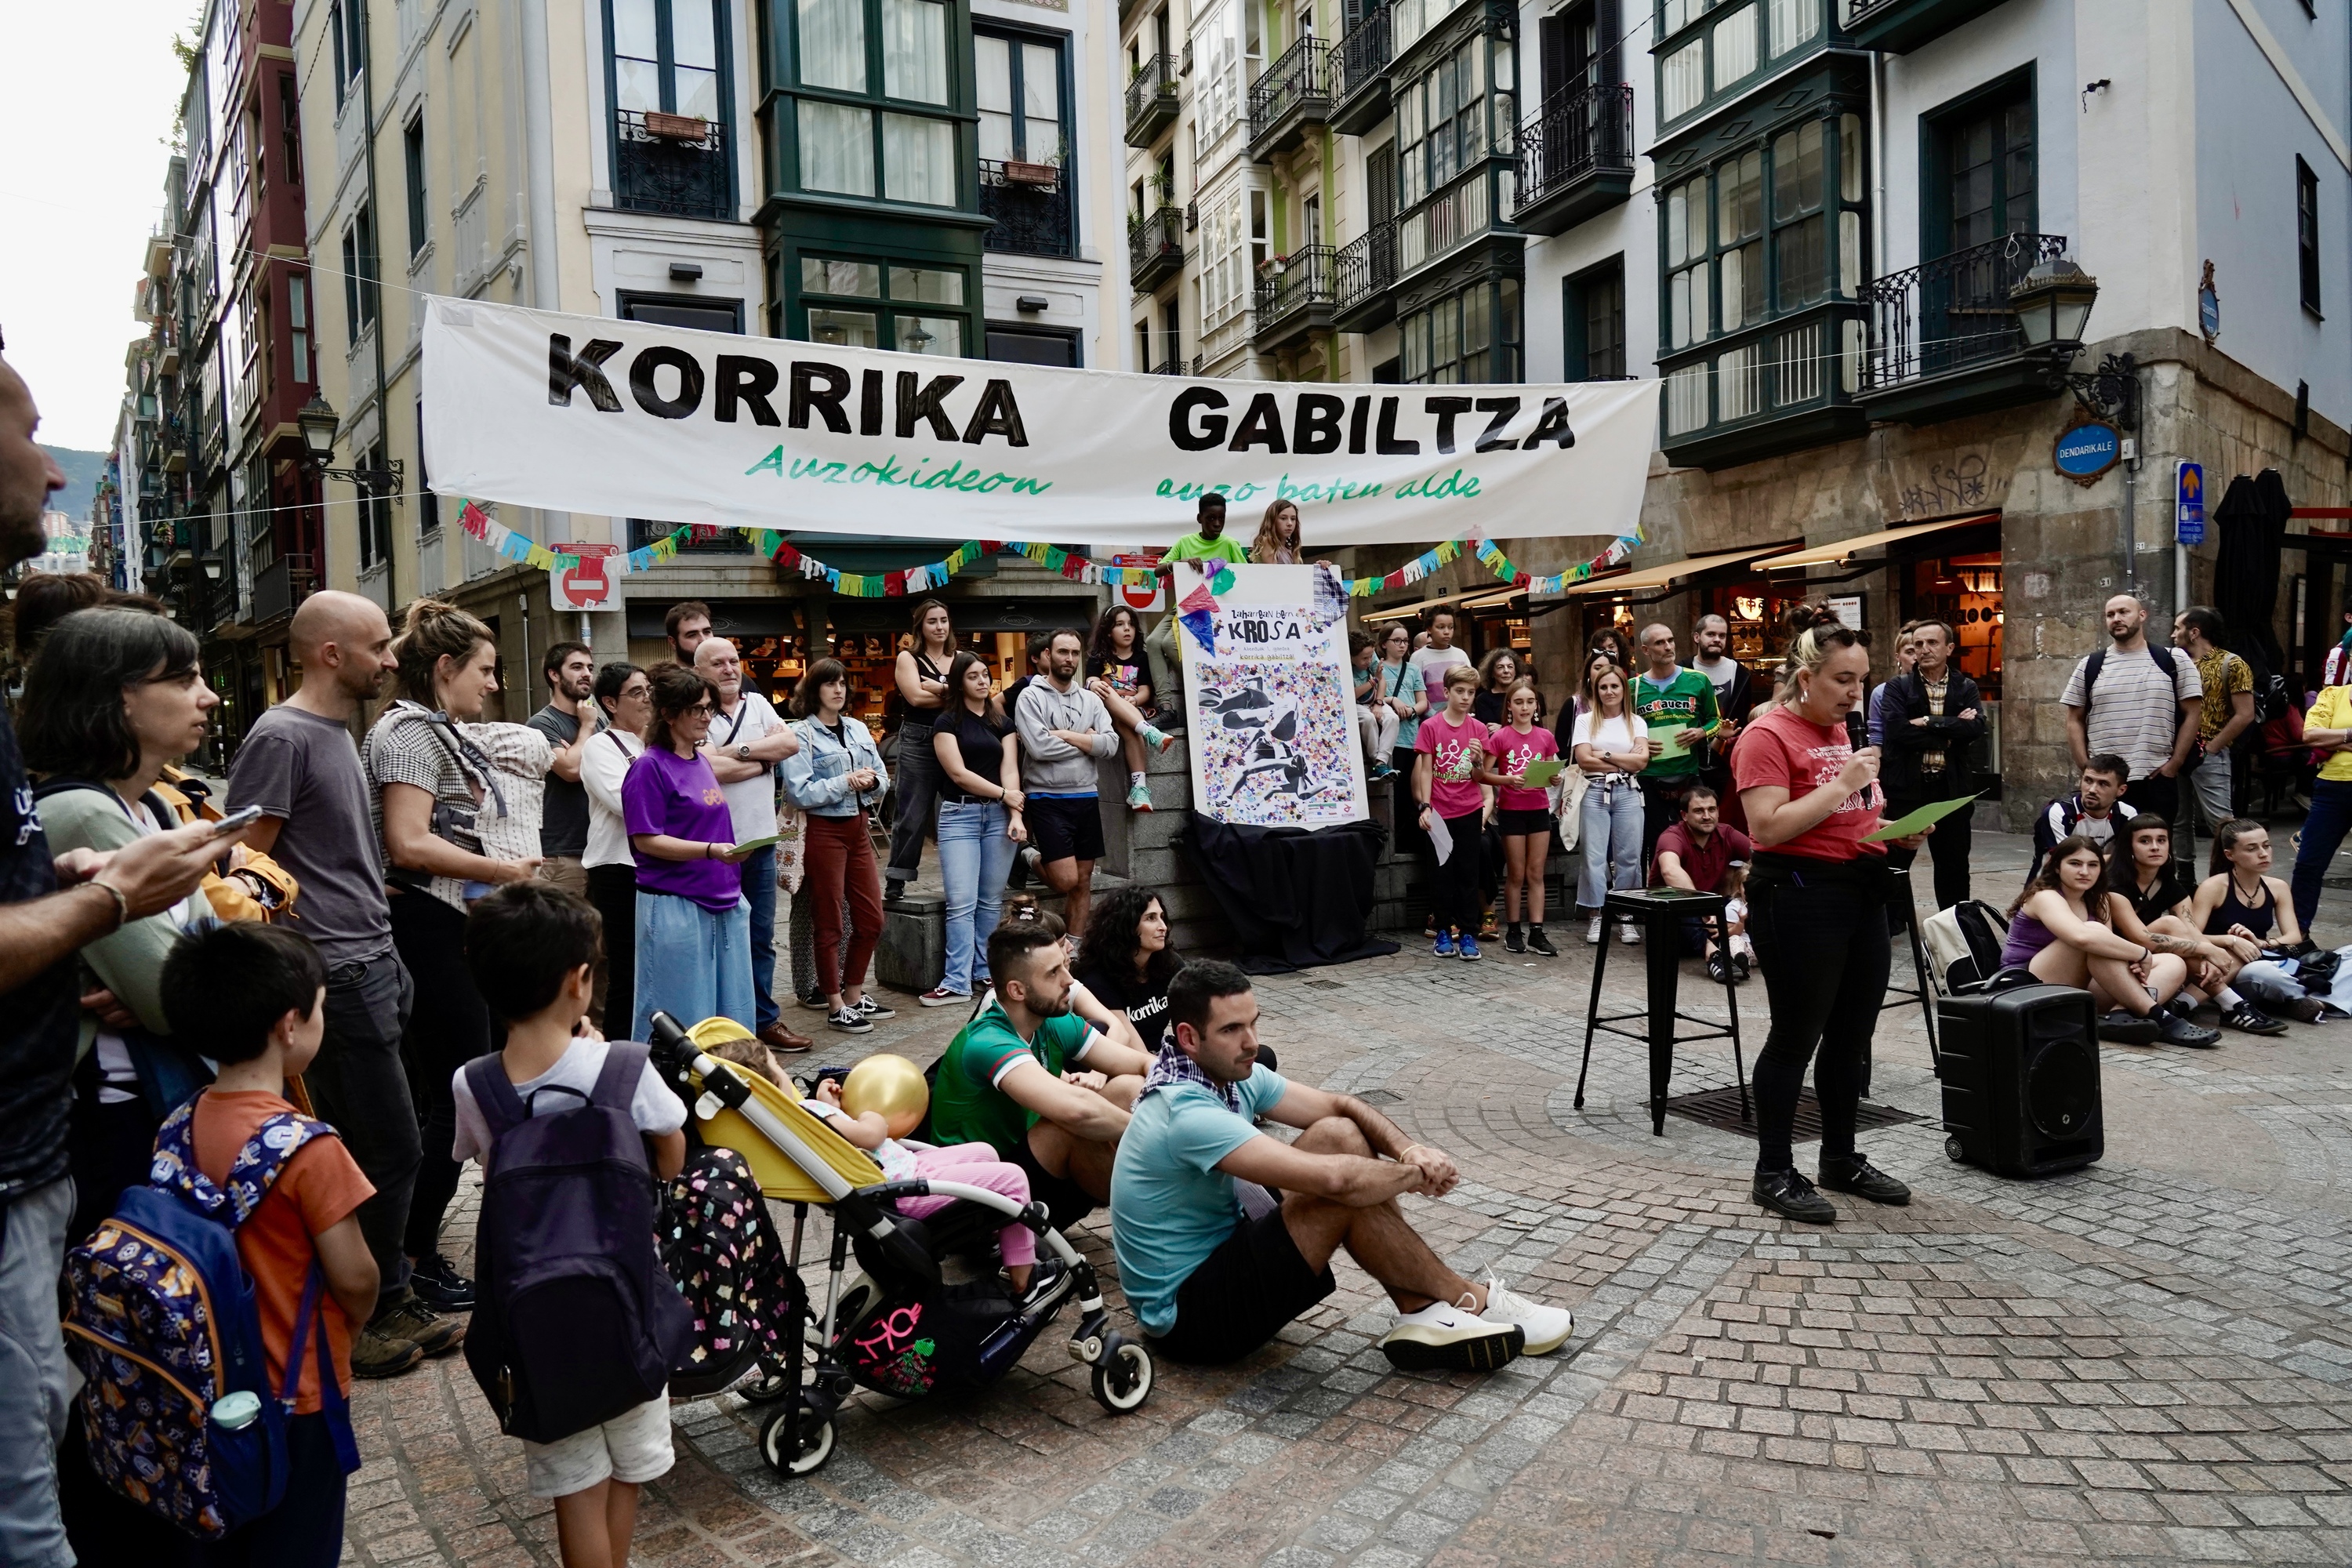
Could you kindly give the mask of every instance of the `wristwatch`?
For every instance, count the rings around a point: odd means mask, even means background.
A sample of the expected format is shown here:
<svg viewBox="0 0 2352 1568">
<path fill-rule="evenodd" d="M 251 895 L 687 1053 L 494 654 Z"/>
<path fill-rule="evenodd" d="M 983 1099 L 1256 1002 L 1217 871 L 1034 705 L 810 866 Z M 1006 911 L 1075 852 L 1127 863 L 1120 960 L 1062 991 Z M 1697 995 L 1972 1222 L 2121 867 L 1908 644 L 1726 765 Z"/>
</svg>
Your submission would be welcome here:
<svg viewBox="0 0 2352 1568">
<path fill-rule="evenodd" d="M 734 754 L 737 760 L 746 762 L 752 760 L 751 744 L 745 743 L 739 743 L 734 749 Z"/>
</svg>

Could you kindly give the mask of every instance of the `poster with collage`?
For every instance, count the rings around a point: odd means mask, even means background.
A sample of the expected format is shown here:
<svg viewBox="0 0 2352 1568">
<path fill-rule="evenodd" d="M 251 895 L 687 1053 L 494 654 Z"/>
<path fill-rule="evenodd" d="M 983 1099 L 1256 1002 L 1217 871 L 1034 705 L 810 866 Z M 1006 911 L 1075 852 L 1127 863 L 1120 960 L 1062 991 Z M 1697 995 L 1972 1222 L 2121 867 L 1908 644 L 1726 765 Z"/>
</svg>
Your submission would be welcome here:
<svg viewBox="0 0 2352 1568">
<path fill-rule="evenodd" d="M 1344 597 L 1328 568 L 1210 563 L 1180 562 L 1173 585 L 1182 637 L 1193 797 L 1198 811 L 1226 824 L 1321 828 L 1368 817 L 1365 763 L 1354 721 Z"/>
</svg>

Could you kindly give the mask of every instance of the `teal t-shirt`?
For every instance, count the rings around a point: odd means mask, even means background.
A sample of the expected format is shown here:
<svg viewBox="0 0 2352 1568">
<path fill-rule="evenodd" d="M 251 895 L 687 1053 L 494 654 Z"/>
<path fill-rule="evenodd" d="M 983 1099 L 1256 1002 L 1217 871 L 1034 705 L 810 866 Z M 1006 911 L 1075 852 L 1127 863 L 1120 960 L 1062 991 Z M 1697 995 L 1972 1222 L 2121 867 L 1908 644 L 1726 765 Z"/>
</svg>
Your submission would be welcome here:
<svg viewBox="0 0 2352 1568">
<path fill-rule="evenodd" d="M 1177 1321 L 1176 1296 L 1183 1282 L 1233 1232 L 1242 1215 L 1233 1177 L 1214 1168 L 1219 1161 L 1259 1135 L 1253 1121 L 1278 1103 L 1288 1089 L 1286 1079 L 1260 1065 L 1237 1087 L 1241 1113 L 1229 1112 L 1210 1089 L 1187 1082 L 1156 1089 L 1139 1100 L 1118 1147 L 1110 1191 L 1113 1241 L 1124 1292 L 1139 1322 L 1153 1334 L 1167 1334 Z"/>
<path fill-rule="evenodd" d="M 1655 683 L 1645 672 L 1635 679 L 1632 698 L 1633 709 L 1654 738 L 1675 730 L 1705 726 L 1717 719 L 1718 711 L 1713 683 L 1706 675 L 1685 667 L 1678 667 L 1675 679 L 1664 684 Z M 1643 769 L 1641 777 L 1664 779 L 1692 776 L 1699 771 L 1697 755 L 1686 750 L 1681 755 L 1659 759 Z"/>
<path fill-rule="evenodd" d="M 1073 1013 L 1043 1021 L 1034 1041 L 1023 1041 L 1000 1006 L 992 1003 L 954 1037 L 943 1055 L 934 1087 L 930 1117 L 933 1140 L 939 1144 L 987 1143 L 1004 1158 L 1024 1143 L 1034 1115 L 999 1088 L 1004 1075 L 1023 1059 L 1034 1060 L 1057 1077 L 1089 1048 L 1093 1027 Z"/>
</svg>

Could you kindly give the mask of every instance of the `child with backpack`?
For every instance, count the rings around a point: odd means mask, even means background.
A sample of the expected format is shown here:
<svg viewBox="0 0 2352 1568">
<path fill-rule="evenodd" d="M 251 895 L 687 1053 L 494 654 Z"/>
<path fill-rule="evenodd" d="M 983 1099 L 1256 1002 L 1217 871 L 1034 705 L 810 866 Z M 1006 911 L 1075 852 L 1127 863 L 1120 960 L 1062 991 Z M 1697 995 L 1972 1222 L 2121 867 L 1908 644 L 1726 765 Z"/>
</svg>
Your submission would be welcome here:
<svg viewBox="0 0 2352 1568">
<path fill-rule="evenodd" d="M 180 937 L 162 967 L 162 1003 L 179 1042 L 218 1064 L 217 1077 L 185 1116 L 169 1120 L 157 1146 L 159 1170 L 176 1150 L 213 1188 L 251 1206 L 235 1228 L 236 1252 L 251 1281 L 270 1390 L 293 1394 L 284 1427 L 287 1465 L 281 1501 L 217 1540 L 205 1563 L 331 1566 L 341 1553 L 347 1477 L 360 1463 L 347 1405 L 352 1341 L 377 1307 L 379 1271 L 354 1213 L 374 1190 L 332 1128 L 299 1114 L 284 1097 L 286 1081 L 304 1069 L 319 1051 L 325 1024 L 325 967 L 310 940 L 285 928 L 240 921 L 198 931 Z M 262 1190 L 257 1201 L 231 1190 L 249 1183 Z M 212 1406 L 217 1423 L 233 1394 Z"/>
<path fill-rule="evenodd" d="M 627 1561 L 641 1486 L 673 1465 L 667 1381 L 692 1347 L 693 1316 L 657 1258 L 652 1177 L 674 1178 L 686 1163 L 685 1107 L 647 1062 L 645 1046 L 577 1036 L 591 1000 L 602 921 L 585 900 L 541 881 L 502 887 L 474 904 L 464 931 L 467 965 L 492 1016 L 507 1026 L 505 1049 L 469 1062 L 453 1078 L 457 1161 L 481 1160 L 486 1176 L 475 1258 L 480 1294 L 466 1347 L 468 1363 L 508 1434 L 523 1440 L 530 1495 L 554 1500 L 561 1557 L 568 1568 L 615 1568 Z"/>
</svg>

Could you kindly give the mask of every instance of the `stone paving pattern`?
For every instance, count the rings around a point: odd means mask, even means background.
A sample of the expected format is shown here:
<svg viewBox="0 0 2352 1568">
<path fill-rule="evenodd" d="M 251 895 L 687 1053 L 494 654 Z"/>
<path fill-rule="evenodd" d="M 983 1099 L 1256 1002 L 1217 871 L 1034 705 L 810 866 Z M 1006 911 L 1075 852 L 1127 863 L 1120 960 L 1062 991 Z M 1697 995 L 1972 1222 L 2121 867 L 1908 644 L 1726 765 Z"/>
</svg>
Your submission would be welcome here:
<svg viewBox="0 0 2352 1568">
<path fill-rule="evenodd" d="M 1919 1007 L 1892 1003 L 1878 1033 L 1873 1098 L 1928 1120 L 1865 1134 L 1865 1148 L 1919 1191 L 1903 1211 L 1840 1200 L 1841 1224 L 1822 1231 L 1770 1219 L 1746 1199 L 1753 1142 L 1674 1118 L 1651 1136 L 1643 1048 L 1601 1038 L 1582 1112 L 1570 1105 L 1591 969 L 1580 923 L 1559 959 L 1439 963 L 1416 943 L 1391 959 L 1260 982 L 1265 1036 L 1292 1073 L 1360 1095 L 1459 1160 L 1469 1178 L 1444 1202 L 1405 1201 L 1454 1265 L 1575 1307 L 1579 1329 L 1563 1351 L 1485 1376 L 1397 1375 L 1372 1345 L 1391 1314 L 1361 1272 L 1339 1263 L 1339 1292 L 1244 1364 L 1213 1372 L 1167 1366 L 1142 1411 L 1107 1415 L 1066 1353 L 1067 1310 L 999 1387 L 960 1405 L 852 1402 L 832 1462 L 812 1479 L 782 1481 L 758 1458 L 759 1408 L 730 1395 L 676 1406 L 677 1468 L 647 1489 L 635 1561 L 674 1568 L 780 1563 L 943 1568 L 1225 1563 L 1282 1568 L 1470 1568 L 1533 1563 L 2023 1563 L 2352 1562 L 2352 1024 L 2299 1027 L 2279 1043 L 2231 1036 L 2213 1053 L 2104 1047 L 2107 1157 L 2087 1172 L 2022 1184 L 1947 1162 Z M 551 1511 L 525 1496 L 520 1460 L 454 1356 L 363 1393 L 347 1563 L 555 1563 Z M 900 1017 L 827 1060 L 887 1048 L 929 1060 L 957 1021 L 899 998 Z M 1979 893 L 2007 897 L 2025 864 L 2021 840 L 1978 836 Z M 1680 1053 L 1675 1092 L 1733 1082 L 1727 1041 Z M 1640 964 L 1612 959 L 1611 1005 L 1636 1005 Z M 1751 1056 L 1766 1029 L 1761 980 L 1740 993 Z M 1719 1017 L 1721 996 L 1685 966 L 1685 1006 Z M 1072 1237 L 1116 1281 L 1099 1218 Z M 2341 931 L 2352 902 L 2330 893 L 2321 929 Z M 470 1247 L 471 1211 L 452 1215 L 452 1252 Z"/>
</svg>

